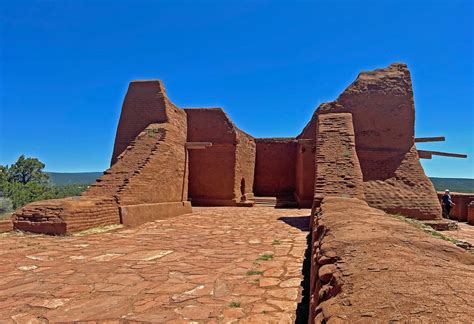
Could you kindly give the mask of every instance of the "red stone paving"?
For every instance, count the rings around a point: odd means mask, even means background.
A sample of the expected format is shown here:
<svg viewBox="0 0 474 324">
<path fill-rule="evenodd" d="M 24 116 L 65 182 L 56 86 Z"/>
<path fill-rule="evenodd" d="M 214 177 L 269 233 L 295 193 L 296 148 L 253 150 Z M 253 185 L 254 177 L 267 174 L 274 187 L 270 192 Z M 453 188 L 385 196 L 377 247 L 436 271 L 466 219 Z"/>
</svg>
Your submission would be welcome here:
<svg viewBox="0 0 474 324">
<path fill-rule="evenodd" d="M 120 320 L 158 322 L 169 321 L 178 323 L 191 321 L 230 322 L 237 319 L 243 323 L 279 322 L 284 323 L 294 322 L 297 305 L 301 298 L 302 265 L 307 244 L 307 230 L 309 210 L 261 208 L 218 207 L 214 208 L 195 208 L 192 214 L 149 223 L 133 229 L 121 229 L 111 232 L 81 236 L 58 237 L 17 234 L 3 234 L 0 241 L 0 321 L 21 323 L 49 321 L 56 322 L 91 320 Z"/>
</svg>

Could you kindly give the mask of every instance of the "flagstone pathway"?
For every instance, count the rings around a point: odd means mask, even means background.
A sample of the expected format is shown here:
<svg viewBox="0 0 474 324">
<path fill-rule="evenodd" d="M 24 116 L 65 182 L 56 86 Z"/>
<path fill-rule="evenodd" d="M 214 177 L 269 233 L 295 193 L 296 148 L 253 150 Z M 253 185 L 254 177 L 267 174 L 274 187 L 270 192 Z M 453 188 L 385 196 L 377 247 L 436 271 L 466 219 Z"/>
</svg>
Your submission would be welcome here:
<svg viewBox="0 0 474 324">
<path fill-rule="evenodd" d="M 26 323 L 89 321 L 165 322 L 176 323 L 202 322 L 219 323 L 293 323 L 302 297 L 302 270 L 308 235 L 309 210 L 286 209 L 217 207 L 213 208 L 195 208 L 192 214 L 149 223 L 133 229 L 119 229 L 110 232 L 80 236 L 58 237 L 13 233 L 0 235 L 0 323 Z"/>
</svg>

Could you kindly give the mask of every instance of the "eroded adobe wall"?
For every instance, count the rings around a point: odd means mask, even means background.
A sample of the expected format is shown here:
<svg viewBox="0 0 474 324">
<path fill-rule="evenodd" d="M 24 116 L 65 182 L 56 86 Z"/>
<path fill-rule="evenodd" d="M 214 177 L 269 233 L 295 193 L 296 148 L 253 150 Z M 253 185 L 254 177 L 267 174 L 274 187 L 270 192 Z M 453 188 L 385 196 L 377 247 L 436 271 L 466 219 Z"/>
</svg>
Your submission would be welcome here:
<svg viewBox="0 0 474 324">
<path fill-rule="evenodd" d="M 11 231 L 13 228 L 13 224 L 11 219 L 7 219 L 5 220 L 0 220 L 0 233 Z"/>
<path fill-rule="evenodd" d="M 237 144 L 236 147 L 236 165 L 234 183 L 234 196 L 242 201 L 252 199 L 254 195 L 253 190 L 255 175 L 256 151 L 256 144 L 254 138 L 237 128 L 236 133 Z"/>
<path fill-rule="evenodd" d="M 296 170 L 295 195 L 300 208 L 309 208 L 312 206 L 313 200 L 315 181 L 315 168 L 316 162 L 315 158 L 316 148 L 316 142 L 315 137 L 313 138 L 301 139 L 298 141 L 296 155 Z"/>
<path fill-rule="evenodd" d="M 187 135 L 187 117 L 185 112 L 173 105 L 162 91 L 159 97 L 163 105 L 156 105 L 155 109 L 164 110 L 161 115 L 167 115 L 168 121 L 161 123 L 152 123 L 139 133 L 112 167 L 93 185 L 82 195 L 91 197 L 98 195 L 111 195 L 116 199 L 121 211 L 122 222 L 126 225 L 135 225 L 152 220 L 191 212 L 190 205 L 187 201 L 188 195 L 188 164 L 185 147 Z M 146 89 L 142 92 L 146 92 L 151 88 L 162 89 L 161 82 L 156 81 L 138 82 L 135 87 Z M 148 83 L 156 83 L 156 87 L 151 87 Z"/>
<path fill-rule="evenodd" d="M 316 131 L 316 173 L 313 208 L 318 208 L 323 198 L 333 196 L 364 199 L 364 190 L 362 174 L 355 147 L 355 139 L 352 115 L 349 113 L 334 113 L 330 114 L 319 115 Z"/>
<path fill-rule="evenodd" d="M 77 197 L 40 201 L 31 203 L 15 211 L 13 218 L 14 229 L 30 232 L 57 235 L 63 235 L 68 233 L 82 231 L 94 227 L 116 224 L 120 223 L 119 209 L 115 199 L 112 197 L 99 197 Z"/>
<path fill-rule="evenodd" d="M 300 208 L 311 208 L 313 201 L 315 183 L 316 161 L 315 157 L 316 153 L 316 136 L 317 114 L 315 113 L 310 121 L 304 129 L 301 134 L 297 136 L 296 164 L 295 185 L 295 195 Z"/>
<path fill-rule="evenodd" d="M 441 217 L 441 212 L 433 185 L 422 169 L 414 143 L 414 109 L 412 85 L 409 70 L 405 64 L 395 63 L 386 68 L 360 73 L 358 77 L 339 97 L 336 101 L 320 105 L 309 123 L 298 138 L 311 137 L 316 127 L 317 116 L 328 113 L 348 112 L 352 114 L 355 134 L 356 149 L 362 171 L 365 189 L 366 200 L 371 206 L 382 209 L 391 213 L 400 213 L 406 216 L 422 219 L 435 219 Z"/>
<path fill-rule="evenodd" d="M 123 144 L 124 134 L 128 134 L 126 116 L 131 116 L 136 108 L 136 116 L 130 120 L 135 127 L 160 116 L 169 118 L 169 122 L 147 124 L 115 159 L 115 163 L 77 199 L 64 199 L 43 201 L 30 204 L 15 212 L 14 222 L 15 228 L 28 231 L 51 234 L 64 234 L 102 225 L 115 224 L 135 225 L 152 220 L 191 212 L 191 207 L 187 199 L 187 164 L 185 144 L 187 135 L 186 130 L 187 126 L 186 113 L 173 105 L 166 97 L 160 81 L 131 82 L 125 103 L 116 143 Z M 134 98 L 133 105 L 129 102 Z M 137 98 L 144 94 L 142 99 Z M 142 122 L 137 122 L 140 117 Z"/>
<path fill-rule="evenodd" d="M 176 114 L 170 123 L 160 124 L 153 124 L 147 127 L 139 136 L 159 138 L 154 143 L 144 165 L 138 169 L 135 168 L 133 175 L 129 177 L 127 182 L 118 195 L 120 204 L 123 205 L 131 205 L 157 203 L 187 201 L 187 167 L 185 143 L 186 143 L 186 116 L 183 110 L 179 110 L 179 114 Z"/>
<path fill-rule="evenodd" d="M 366 202 L 353 198 L 326 197 L 323 201 L 321 208 L 312 221 L 312 249 L 310 279 L 310 310 L 309 323 L 364 322 L 389 322 L 395 319 L 400 322 L 427 321 L 435 319 L 440 322 L 453 321 L 452 313 L 446 312 L 446 308 L 456 310 L 456 321 L 469 322 L 474 315 L 473 309 L 466 301 L 474 288 L 473 255 L 451 243 L 429 235 L 405 222 L 388 215 L 381 210 L 369 207 Z M 439 278 L 459 278 L 459 280 L 439 280 Z M 439 291 L 443 291 L 443 295 L 438 294 Z"/>
<path fill-rule="evenodd" d="M 169 120 L 165 107 L 167 98 L 164 86 L 162 82 L 158 80 L 152 80 L 148 81 L 134 81 L 130 83 L 128 90 L 123 103 L 115 140 L 111 162 L 112 166 L 116 162 L 118 157 L 131 143 L 149 124 L 156 123 L 163 123 Z"/>
<path fill-rule="evenodd" d="M 189 195 L 193 204 L 198 205 L 235 205 L 241 198 L 240 188 L 242 178 L 245 178 L 246 193 L 251 193 L 253 184 L 253 174 L 255 155 L 255 145 L 252 137 L 238 130 L 221 108 L 187 108 L 186 110 L 188 126 L 188 142 L 211 142 L 213 146 L 202 149 L 189 150 Z"/>
<path fill-rule="evenodd" d="M 297 141 L 293 138 L 260 138 L 255 139 L 256 145 L 256 156 L 255 173 L 254 194 L 257 196 L 291 196 L 295 193 L 296 171 L 296 161 Z"/>
</svg>

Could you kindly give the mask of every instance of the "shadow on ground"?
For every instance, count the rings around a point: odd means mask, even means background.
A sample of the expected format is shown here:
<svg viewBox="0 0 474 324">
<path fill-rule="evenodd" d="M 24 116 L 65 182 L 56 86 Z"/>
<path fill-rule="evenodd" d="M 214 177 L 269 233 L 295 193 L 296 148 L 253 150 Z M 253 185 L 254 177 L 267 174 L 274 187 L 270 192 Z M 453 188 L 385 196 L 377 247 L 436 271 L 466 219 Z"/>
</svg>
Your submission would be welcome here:
<svg viewBox="0 0 474 324">
<path fill-rule="evenodd" d="M 295 323 L 298 324 L 308 323 L 309 311 L 310 287 L 310 274 L 311 244 L 310 221 L 310 216 L 300 216 L 296 217 L 282 217 L 278 219 L 293 227 L 300 229 L 302 231 L 309 232 L 307 235 L 307 247 L 305 251 L 305 256 L 302 267 L 303 281 L 301 282 L 302 292 L 302 299 L 297 307 L 296 314 L 296 318 Z"/>
<path fill-rule="evenodd" d="M 309 231 L 310 221 L 310 216 L 301 216 L 293 217 L 286 216 L 278 218 L 278 220 L 282 221 L 291 226 L 299 229 L 302 231 Z"/>
</svg>

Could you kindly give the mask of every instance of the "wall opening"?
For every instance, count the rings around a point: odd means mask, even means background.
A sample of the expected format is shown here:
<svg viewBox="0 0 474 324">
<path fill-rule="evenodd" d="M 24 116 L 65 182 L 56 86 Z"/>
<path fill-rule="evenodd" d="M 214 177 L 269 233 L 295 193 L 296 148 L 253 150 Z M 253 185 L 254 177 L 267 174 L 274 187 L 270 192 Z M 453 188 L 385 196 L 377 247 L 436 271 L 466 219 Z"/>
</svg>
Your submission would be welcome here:
<svg viewBox="0 0 474 324">
<path fill-rule="evenodd" d="M 245 186 L 245 179 L 243 178 L 242 177 L 240 186 L 241 196 L 242 196 L 241 199 L 244 200 L 245 200 L 246 187 Z"/>
</svg>

